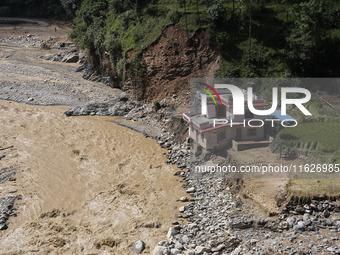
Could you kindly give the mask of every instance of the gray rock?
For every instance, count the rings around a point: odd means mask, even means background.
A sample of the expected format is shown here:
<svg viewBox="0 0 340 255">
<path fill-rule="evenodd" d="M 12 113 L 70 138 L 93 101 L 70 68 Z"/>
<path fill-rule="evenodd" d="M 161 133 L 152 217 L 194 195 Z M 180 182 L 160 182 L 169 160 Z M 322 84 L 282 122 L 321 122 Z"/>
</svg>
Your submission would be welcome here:
<svg viewBox="0 0 340 255">
<path fill-rule="evenodd" d="M 296 221 L 295 217 L 288 217 L 287 220 L 286 220 L 290 227 L 293 227 Z"/>
<path fill-rule="evenodd" d="M 179 242 L 176 242 L 175 244 L 175 248 L 180 250 L 183 249 L 183 245 Z"/>
<path fill-rule="evenodd" d="M 141 254 L 145 248 L 145 243 L 141 240 L 137 240 L 139 241 L 134 242 L 130 248 L 131 252 L 133 252 L 137 254 Z"/>
<path fill-rule="evenodd" d="M 190 249 L 186 251 L 186 255 L 195 255 L 195 252 L 192 250 Z"/>
<path fill-rule="evenodd" d="M 179 208 L 179 212 L 182 213 L 185 211 L 185 206 L 183 206 Z"/>
<path fill-rule="evenodd" d="M 0 226 L 0 230 L 4 230 L 8 228 L 7 227 L 6 223 L 1 223 Z"/>
<path fill-rule="evenodd" d="M 202 254 L 206 252 L 210 252 L 210 249 L 206 247 L 202 246 L 197 246 L 195 249 L 195 254 Z"/>
<path fill-rule="evenodd" d="M 326 209 L 323 213 L 323 216 L 326 218 L 330 217 L 330 213 L 329 210 Z"/>
<path fill-rule="evenodd" d="M 191 187 L 187 189 L 186 192 L 188 193 L 192 193 L 196 191 L 197 190 L 193 187 Z"/>
<path fill-rule="evenodd" d="M 244 229 L 251 228 L 253 225 L 254 221 L 251 219 L 236 219 L 234 220 L 230 223 L 230 227 L 233 229 Z"/>
<path fill-rule="evenodd" d="M 182 242 L 186 244 L 189 242 L 189 237 L 187 235 L 183 235 L 182 238 Z"/>
<path fill-rule="evenodd" d="M 173 227 L 170 227 L 168 232 L 167 235 L 167 239 L 170 240 L 176 235 L 177 235 L 178 231 Z"/>
<path fill-rule="evenodd" d="M 327 251 L 331 252 L 335 252 L 335 248 L 331 247 L 329 247 L 328 246 Z"/>
<path fill-rule="evenodd" d="M 183 196 L 185 197 L 181 197 L 180 200 L 181 202 L 185 202 L 188 201 L 187 197 Z"/>
<path fill-rule="evenodd" d="M 304 230 L 305 226 L 305 225 L 303 221 L 299 221 L 293 228 L 293 230 Z"/>
<path fill-rule="evenodd" d="M 339 220 L 335 222 L 335 226 L 338 228 L 340 228 L 340 220 Z"/>
<path fill-rule="evenodd" d="M 242 251 L 243 250 L 239 247 L 235 249 L 231 254 L 232 255 L 240 255 Z"/>
<path fill-rule="evenodd" d="M 171 255 L 177 255 L 181 253 L 181 251 L 179 249 L 175 248 L 174 248 L 170 250 Z"/>
<path fill-rule="evenodd" d="M 303 220 L 306 221 L 310 219 L 310 215 L 307 213 L 306 212 L 303 216 Z"/>
<path fill-rule="evenodd" d="M 77 106 L 65 112 L 66 117 L 67 116 L 84 116 L 88 115 L 109 116 L 122 116 L 129 112 L 134 106 L 133 104 L 126 102 L 121 102 L 121 101 L 110 103 L 102 103 L 94 101 L 91 101 L 82 106 Z"/>
<path fill-rule="evenodd" d="M 78 62 L 79 58 L 79 55 L 75 52 L 71 52 L 67 54 L 62 58 L 61 62 L 70 63 L 74 63 Z"/>
<path fill-rule="evenodd" d="M 167 246 L 169 244 L 167 240 L 162 240 L 164 241 L 160 241 L 157 245 L 158 246 Z"/>
<path fill-rule="evenodd" d="M 217 252 L 222 250 L 226 247 L 225 246 L 224 244 L 221 244 L 215 248 L 212 248 L 211 251 L 213 252 Z"/>
<path fill-rule="evenodd" d="M 154 249 L 152 254 L 155 255 L 163 255 L 165 253 L 167 254 L 168 253 L 168 249 L 166 247 L 162 246 L 156 246 Z"/>
</svg>

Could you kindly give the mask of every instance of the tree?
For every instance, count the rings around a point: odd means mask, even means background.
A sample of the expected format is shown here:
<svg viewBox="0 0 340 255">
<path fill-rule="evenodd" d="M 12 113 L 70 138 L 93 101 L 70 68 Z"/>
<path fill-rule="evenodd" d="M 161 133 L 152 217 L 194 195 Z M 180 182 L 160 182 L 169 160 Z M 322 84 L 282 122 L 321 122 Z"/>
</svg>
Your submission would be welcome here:
<svg viewBox="0 0 340 255">
<path fill-rule="evenodd" d="M 249 29 L 248 36 L 248 65 L 247 63 L 248 69 L 248 73 L 250 69 L 251 60 L 252 44 L 252 38 L 251 40 L 252 34 L 252 16 L 254 12 L 257 12 L 263 9 L 264 7 L 264 0 L 240 0 L 240 5 L 243 10 L 243 18 L 247 20 L 247 16 L 249 20 L 249 26 L 248 24 Z"/>
<path fill-rule="evenodd" d="M 186 0 L 179 0 L 180 7 L 183 7 L 184 9 L 185 24 L 186 30 L 187 39 L 189 39 L 188 29 L 187 22 L 187 15 L 186 4 Z"/>
<path fill-rule="evenodd" d="M 60 0 L 61 4 L 66 12 L 72 16 L 74 16 L 77 9 L 79 9 L 81 5 L 82 0 Z"/>
<path fill-rule="evenodd" d="M 200 15 L 199 10 L 199 0 L 196 0 L 196 6 L 197 12 L 198 24 L 201 25 L 200 18 L 199 13 Z"/>
<path fill-rule="evenodd" d="M 322 14 L 323 9 L 321 4 L 314 0 L 307 2 L 303 2 L 300 4 L 295 6 L 292 13 L 292 27 L 289 35 L 287 39 L 288 47 L 288 62 L 291 70 L 294 75 L 302 76 L 306 76 L 310 75 L 313 67 L 315 67 L 318 52 L 317 52 L 324 36 L 324 32 L 322 28 L 323 21 Z"/>
<path fill-rule="evenodd" d="M 207 18 L 211 21 L 212 21 L 215 26 L 216 26 L 219 24 L 221 24 L 226 14 L 226 10 L 223 3 L 223 0 L 212 0 L 210 5 L 207 9 L 206 11 L 207 13 Z"/>
</svg>

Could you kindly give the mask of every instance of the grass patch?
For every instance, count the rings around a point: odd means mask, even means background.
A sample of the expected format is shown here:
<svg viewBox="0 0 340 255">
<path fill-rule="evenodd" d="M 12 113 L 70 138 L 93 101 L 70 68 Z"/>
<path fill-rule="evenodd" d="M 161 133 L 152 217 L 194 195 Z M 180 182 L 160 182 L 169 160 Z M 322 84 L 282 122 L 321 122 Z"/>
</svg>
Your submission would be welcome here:
<svg viewBox="0 0 340 255">
<path fill-rule="evenodd" d="M 291 179 L 287 185 L 287 191 L 290 197 L 292 198 L 304 200 L 308 200 L 316 198 L 322 198 L 322 197 L 330 199 L 335 199 L 340 198 L 340 189 L 339 174 L 334 175 L 329 176 L 333 178 L 295 178 Z"/>
<path fill-rule="evenodd" d="M 314 151 L 316 155 L 314 156 L 322 156 L 322 154 L 331 154 L 329 162 L 332 163 L 340 163 L 340 138 L 339 134 L 340 126 L 340 122 L 312 122 L 310 123 L 299 123 L 297 127 L 291 128 L 287 128 L 280 131 L 277 137 L 286 141 L 290 146 L 301 149 L 307 152 L 310 151 Z"/>
</svg>

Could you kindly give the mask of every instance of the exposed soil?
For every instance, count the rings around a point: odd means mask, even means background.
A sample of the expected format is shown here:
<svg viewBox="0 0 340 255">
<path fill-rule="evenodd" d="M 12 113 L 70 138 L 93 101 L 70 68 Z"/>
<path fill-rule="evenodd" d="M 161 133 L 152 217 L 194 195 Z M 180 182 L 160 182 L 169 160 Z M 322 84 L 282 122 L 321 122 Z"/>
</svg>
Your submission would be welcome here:
<svg viewBox="0 0 340 255">
<path fill-rule="evenodd" d="M 243 179 L 241 197 L 250 199 L 250 203 L 247 203 L 258 215 L 268 215 L 272 213 L 279 213 L 282 208 L 279 208 L 277 204 L 277 194 L 286 190 L 286 186 L 291 176 L 285 173 L 280 174 L 276 174 L 273 176 L 267 173 L 264 179 L 261 173 L 258 178 L 247 178 Z M 297 159 L 288 161 L 279 158 L 278 154 L 273 154 L 268 146 L 263 148 L 259 148 L 236 152 L 230 149 L 228 153 L 233 160 L 238 165 L 258 166 L 262 164 L 275 166 L 291 164 L 296 165 L 304 164 L 306 162 L 302 159 Z"/>
<path fill-rule="evenodd" d="M 188 41 L 184 30 L 178 26 L 168 26 L 162 33 L 157 40 L 147 47 L 142 53 L 146 68 L 146 73 L 144 79 L 144 83 L 148 85 L 141 87 L 138 91 L 138 98 L 147 101 L 168 99 L 176 96 L 176 105 L 181 106 L 189 102 L 189 94 L 190 90 L 189 79 L 200 77 L 213 77 L 218 70 L 220 65 L 220 57 L 215 47 L 211 42 L 208 33 L 203 30 L 198 30 L 192 38 Z M 133 50 L 127 53 L 128 61 L 134 57 Z M 129 83 L 124 86 L 129 87 Z"/>
</svg>

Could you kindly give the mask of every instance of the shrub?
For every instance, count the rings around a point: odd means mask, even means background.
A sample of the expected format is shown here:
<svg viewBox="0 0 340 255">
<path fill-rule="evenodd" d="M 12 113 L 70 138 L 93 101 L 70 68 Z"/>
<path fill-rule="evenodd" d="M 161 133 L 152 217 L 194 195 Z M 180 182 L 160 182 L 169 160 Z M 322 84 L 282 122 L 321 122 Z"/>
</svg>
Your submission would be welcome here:
<svg viewBox="0 0 340 255">
<path fill-rule="evenodd" d="M 176 23 L 178 23 L 181 17 L 182 16 L 180 12 L 171 10 L 171 12 L 170 10 L 167 16 L 171 22 L 175 24 Z"/>
<path fill-rule="evenodd" d="M 111 62 L 115 65 L 122 57 L 122 46 L 119 39 L 114 32 L 110 32 L 106 34 L 104 43 L 106 51 L 109 53 Z"/>
<path fill-rule="evenodd" d="M 160 103 L 156 100 L 154 101 L 153 102 L 153 107 L 156 112 L 161 108 L 161 107 Z"/>
</svg>

